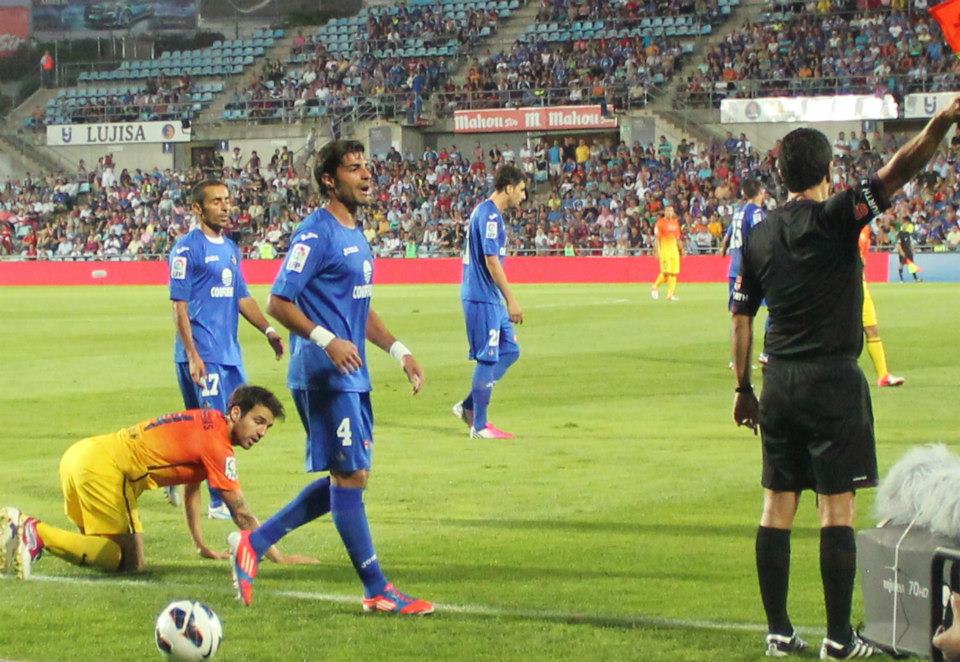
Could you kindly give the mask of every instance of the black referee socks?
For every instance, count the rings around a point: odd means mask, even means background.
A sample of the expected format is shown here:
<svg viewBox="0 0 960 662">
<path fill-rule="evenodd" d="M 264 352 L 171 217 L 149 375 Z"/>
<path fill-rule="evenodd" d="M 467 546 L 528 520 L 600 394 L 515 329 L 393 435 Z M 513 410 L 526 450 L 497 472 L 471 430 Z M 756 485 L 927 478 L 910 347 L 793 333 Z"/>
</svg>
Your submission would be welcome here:
<svg viewBox="0 0 960 662">
<path fill-rule="evenodd" d="M 838 643 L 846 644 L 851 640 L 852 632 L 850 624 L 851 607 L 856 571 L 856 546 L 853 528 L 844 526 L 821 527 L 820 546 L 820 563 L 827 618 L 828 638 Z"/>
<path fill-rule="evenodd" d="M 787 596 L 788 592 L 791 549 L 790 544 L 791 531 L 787 530 L 760 526 L 757 531 L 756 540 L 756 563 L 762 601 L 767 616 L 769 633 L 791 637 L 794 631 L 787 612 Z"/>
</svg>

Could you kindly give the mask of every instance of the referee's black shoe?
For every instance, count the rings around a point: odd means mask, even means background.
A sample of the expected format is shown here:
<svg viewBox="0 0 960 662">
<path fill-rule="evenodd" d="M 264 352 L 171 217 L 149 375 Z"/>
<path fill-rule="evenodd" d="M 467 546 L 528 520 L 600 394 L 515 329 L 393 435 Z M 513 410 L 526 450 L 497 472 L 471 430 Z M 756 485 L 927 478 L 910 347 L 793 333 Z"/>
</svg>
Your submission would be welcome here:
<svg viewBox="0 0 960 662">
<path fill-rule="evenodd" d="M 836 642 L 827 638 L 823 639 L 820 651 L 820 659 L 854 659 L 867 658 L 883 654 L 883 651 L 877 647 L 863 640 L 857 633 L 853 633 L 851 641 L 845 645 Z"/>
</svg>

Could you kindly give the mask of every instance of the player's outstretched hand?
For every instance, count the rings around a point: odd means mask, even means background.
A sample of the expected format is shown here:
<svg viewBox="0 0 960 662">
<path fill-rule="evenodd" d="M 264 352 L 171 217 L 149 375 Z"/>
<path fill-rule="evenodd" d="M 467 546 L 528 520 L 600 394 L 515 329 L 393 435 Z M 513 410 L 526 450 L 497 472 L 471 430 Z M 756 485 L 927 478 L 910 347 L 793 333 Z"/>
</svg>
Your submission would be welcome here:
<svg viewBox="0 0 960 662">
<path fill-rule="evenodd" d="M 735 397 L 733 412 L 733 417 L 737 426 L 745 426 L 753 430 L 755 436 L 758 432 L 759 404 L 754 392 L 747 393 L 737 393 Z"/>
<path fill-rule="evenodd" d="M 512 299 L 507 302 L 507 310 L 510 321 L 516 324 L 523 324 L 523 312 L 521 307 L 515 299 Z"/>
<path fill-rule="evenodd" d="M 947 108 L 945 108 L 942 112 L 952 123 L 956 123 L 960 122 L 960 95 L 958 95 Z"/>
<path fill-rule="evenodd" d="M 348 374 L 360 369 L 362 365 L 362 361 L 357 348 L 352 342 L 339 338 L 333 338 L 326 347 L 325 351 L 333 363 L 335 364 L 342 374 Z"/>
<path fill-rule="evenodd" d="M 932 640 L 933 645 L 941 651 L 948 662 L 955 662 L 960 660 L 960 594 L 952 593 L 950 597 L 950 604 L 953 615 L 953 621 L 950 629 L 944 629 L 941 624 Z"/>
<path fill-rule="evenodd" d="M 285 346 L 283 338 L 275 331 L 269 331 L 266 337 L 267 337 L 268 342 L 275 353 L 276 360 L 280 360 L 284 354 L 285 350 Z"/>
<path fill-rule="evenodd" d="M 403 357 L 403 369 L 408 379 L 412 386 L 412 392 L 414 396 L 419 393 L 423 386 L 425 381 L 423 370 L 413 355 L 409 354 Z"/>
<path fill-rule="evenodd" d="M 207 388 L 206 380 L 207 372 L 205 364 L 203 360 L 197 353 L 191 356 L 188 356 L 188 365 L 191 378 L 193 382 L 202 388 Z"/>
<path fill-rule="evenodd" d="M 203 545 L 198 547 L 198 552 L 201 557 L 206 559 L 221 560 L 225 560 L 230 558 L 230 551 L 220 552 L 211 549 L 205 545 Z"/>
</svg>

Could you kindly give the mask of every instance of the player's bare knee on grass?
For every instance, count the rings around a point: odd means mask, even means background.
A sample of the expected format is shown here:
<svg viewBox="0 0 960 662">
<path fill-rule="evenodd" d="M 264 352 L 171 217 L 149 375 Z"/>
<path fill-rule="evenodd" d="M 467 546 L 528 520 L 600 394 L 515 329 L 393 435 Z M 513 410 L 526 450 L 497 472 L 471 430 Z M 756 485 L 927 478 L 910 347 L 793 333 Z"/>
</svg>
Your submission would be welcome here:
<svg viewBox="0 0 960 662">
<path fill-rule="evenodd" d="M 145 567 L 145 559 L 143 539 L 142 534 L 125 534 L 121 535 L 112 535 L 102 536 L 118 544 L 121 550 L 121 560 L 116 572 L 123 573 L 138 573 L 143 571 Z"/>
</svg>

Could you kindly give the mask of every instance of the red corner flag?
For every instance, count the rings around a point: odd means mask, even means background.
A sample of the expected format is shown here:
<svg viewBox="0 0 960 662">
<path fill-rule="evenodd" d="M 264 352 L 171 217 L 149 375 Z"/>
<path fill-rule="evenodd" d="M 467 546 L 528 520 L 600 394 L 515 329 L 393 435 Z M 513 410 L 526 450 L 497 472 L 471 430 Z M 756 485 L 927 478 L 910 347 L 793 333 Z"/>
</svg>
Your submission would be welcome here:
<svg viewBox="0 0 960 662">
<path fill-rule="evenodd" d="M 954 52 L 960 56 L 960 0 L 948 0 L 930 8 L 929 12 L 939 24 L 948 43 Z"/>
</svg>

